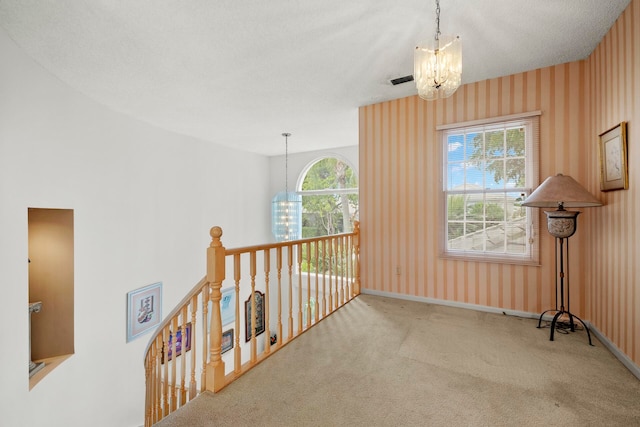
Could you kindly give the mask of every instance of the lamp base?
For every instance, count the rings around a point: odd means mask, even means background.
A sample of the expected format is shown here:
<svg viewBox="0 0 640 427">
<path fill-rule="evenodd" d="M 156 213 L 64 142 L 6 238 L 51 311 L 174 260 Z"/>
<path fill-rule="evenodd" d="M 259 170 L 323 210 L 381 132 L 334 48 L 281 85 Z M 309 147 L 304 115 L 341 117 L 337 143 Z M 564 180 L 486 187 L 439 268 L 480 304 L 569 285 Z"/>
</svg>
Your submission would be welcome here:
<svg viewBox="0 0 640 427">
<path fill-rule="evenodd" d="M 571 332 L 575 332 L 576 328 L 575 329 L 576 324 L 575 319 L 581 323 L 588 336 L 589 345 L 593 346 L 589 328 L 579 317 L 561 308 L 560 310 L 556 309 L 550 309 L 543 312 L 540 316 L 537 328 L 542 328 L 541 323 L 545 314 L 552 312 L 556 312 L 550 324 L 550 341 L 554 341 L 554 334 L 556 329 L 566 330 L 567 326 Z"/>
</svg>

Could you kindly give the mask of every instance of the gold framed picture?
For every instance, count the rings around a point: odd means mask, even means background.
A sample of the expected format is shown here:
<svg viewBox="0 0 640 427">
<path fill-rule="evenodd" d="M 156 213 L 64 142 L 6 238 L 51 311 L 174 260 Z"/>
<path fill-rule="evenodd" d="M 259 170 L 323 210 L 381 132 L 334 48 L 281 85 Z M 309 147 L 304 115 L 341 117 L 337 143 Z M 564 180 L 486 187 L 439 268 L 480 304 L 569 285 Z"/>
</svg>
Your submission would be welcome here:
<svg viewBox="0 0 640 427">
<path fill-rule="evenodd" d="M 600 139 L 599 147 L 600 157 L 600 185 L 601 191 L 608 191 L 622 189 L 628 189 L 627 148 L 626 127 L 626 121 L 621 123 L 599 135 Z"/>
</svg>

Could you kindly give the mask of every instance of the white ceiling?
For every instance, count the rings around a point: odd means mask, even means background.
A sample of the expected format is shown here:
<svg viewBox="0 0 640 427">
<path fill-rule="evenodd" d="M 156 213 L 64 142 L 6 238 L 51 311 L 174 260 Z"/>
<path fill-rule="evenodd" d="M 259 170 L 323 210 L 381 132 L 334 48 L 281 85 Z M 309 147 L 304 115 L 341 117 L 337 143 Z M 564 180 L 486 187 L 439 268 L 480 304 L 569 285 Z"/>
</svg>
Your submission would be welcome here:
<svg viewBox="0 0 640 427">
<path fill-rule="evenodd" d="M 244 150 L 274 156 L 284 153 L 283 132 L 291 132 L 290 153 L 358 144 L 358 106 L 416 94 L 413 82 L 393 87 L 388 80 L 413 73 L 413 49 L 419 41 L 434 38 L 436 0 L 59 0 L 0 0 L 0 24 L 15 42 L 46 69 L 72 87 L 112 109 L 169 130 Z M 586 58 L 631 0 L 441 0 L 441 33 L 460 35 L 463 45 L 463 84 Z"/>
</svg>

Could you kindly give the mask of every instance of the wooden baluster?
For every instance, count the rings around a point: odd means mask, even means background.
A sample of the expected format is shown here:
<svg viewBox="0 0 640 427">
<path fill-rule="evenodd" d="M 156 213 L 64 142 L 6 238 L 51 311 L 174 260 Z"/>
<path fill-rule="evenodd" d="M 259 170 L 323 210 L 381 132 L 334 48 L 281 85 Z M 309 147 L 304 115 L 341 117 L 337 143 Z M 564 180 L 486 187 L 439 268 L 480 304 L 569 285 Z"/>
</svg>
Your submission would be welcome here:
<svg viewBox="0 0 640 427">
<path fill-rule="evenodd" d="M 171 356 L 169 357 L 168 362 L 171 366 L 171 379 L 170 383 L 171 389 L 170 412 L 176 411 L 176 405 L 177 401 L 176 394 L 176 371 L 177 359 L 176 355 L 177 351 L 177 335 L 178 321 L 177 317 L 174 317 L 171 322 L 170 339 L 171 344 L 170 347 Z"/>
<path fill-rule="evenodd" d="M 164 417 L 170 413 L 169 408 L 169 396 L 168 392 L 169 372 L 168 354 L 169 352 L 169 326 L 165 326 L 162 331 L 163 339 L 164 370 L 163 381 L 163 409 L 162 416 Z"/>
<path fill-rule="evenodd" d="M 236 375 L 240 375 L 242 366 L 241 359 L 240 334 L 240 292 L 241 270 L 241 258 L 240 254 L 234 254 L 234 270 L 235 294 L 235 305 L 236 303 L 235 312 L 235 330 L 234 363 L 234 371 Z"/>
<path fill-rule="evenodd" d="M 277 313 L 277 328 L 276 332 L 277 336 L 277 344 L 279 347 L 282 343 L 282 329 L 283 331 L 282 322 L 282 277 L 281 273 L 282 267 L 282 247 L 278 246 L 276 249 L 277 261 L 277 268 L 278 290 Z"/>
<path fill-rule="evenodd" d="M 187 330 L 188 316 L 188 307 L 189 306 L 185 305 L 182 310 L 182 337 L 181 350 L 182 358 L 181 356 L 180 383 L 180 395 L 179 406 L 185 405 L 186 401 L 186 397 L 187 397 L 185 384 L 186 374 L 187 344 L 191 344 L 191 338 L 189 335 L 192 331 Z"/>
<path fill-rule="evenodd" d="M 209 334 L 208 330 L 209 324 L 208 318 L 209 314 L 209 303 L 210 299 L 209 292 L 210 287 L 208 284 L 203 287 L 201 295 L 202 309 L 203 336 L 202 349 L 202 362 L 201 383 L 200 390 L 203 391 L 207 390 L 206 376 L 209 348 Z"/>
<path fill-rule="evenodd" d="M 341 279 L 341 287 L 340 304 L 341 306 L 345 304 L 345 292 L 346 294 L 345 286 L 346 268 L 347 270 L 345 243 L 345 236 L 341 236 L 339 239 L 340 245 L 340 257 L 342 266 Z"/>
<path fill-rule="evenodd" d="M 346 280 L 346 289 L 347 287 L 346 298 L 348 302 L 353 298 L 352 291 L 352 259 L 351 255 L 352 251 L 352 241 L 351 236 L 347 236 L 346 239 L 345 257 L 346 261 L 347 271 L 345 282 Z"/>
<path fill-rule="evenodd" d="M 250 268 L 251 290 L 251 302 L 250 300 L 251 308 L 251 327 L 249 330 L 251 331 L 250 350 L 250 357 L 251 365 L 255 364 L 257 360 L 257 339 L 255 331 L 256 331 L 256 315 L 255 290 L 256 262 L 256 252 L 252 251 L 250 254 Z"/>
<path fill-rule="evenodd" d="M 311 260 L 311 243 L 307 241 L 306 246 L 306 253 L 307 275 L 307 289 L 306 308 L 305 312 L 306 316 L 306 328 L 309 328 L 311 324 L 311 316 L 312 312 L 311 305 Z M 302 274 L 302 271 L 299 272 Z"/>
<path fill-rule="evenodd" d="M 302 280 L 302 256 L 303 258 L 302 249 L 302 244 L 297 244 L 298 258 L 297 256 L 298 262 L 298 296 L 298 330 L 296 336 L 302 332 L 303 328 L 302 301 L 302 291 L 303 287 Z"/>
<path fill-rule="evenodd" d="M 353 237 L 354 245 L 354 264 L 355 276 L 354 291 L 354 295 L 360 295 L 360 262 L 360 228 L 359 221 L 354 221 L 354 239 Z"/>
<path fill-rule="evenodd" d="M 326 245 L 327 241 L 328 240 L 324 239 L 321 241 L 322 245 L 322 280 L 323 284 L 322 285 L 323 289 L 322 296 L 322 317 L 324 318 L 327 314 L 326 306 L 327 302 L 326 293 L 326 271 L 325 264 L 327 260 L 326 259 L 327 254 L 326 253 Z"/>
<path fill-rule="evenodd" d="M 293 245 L 287 246 L 288 278 L 289 291 L 288 324 L 288 340 L 291 340 L 293 335 L 293 273 Z"/>
<path fill-rule="evenodd" d="M 264 307 L 264 317 L 265 315 L 264 326 L 265 332 L 266 334 L 264 351 L 265 355 L 269 355 L 271 346 L 270 341 L 270 319 L 269 300 L 270 302 L 269 293 L 270 295 L 269 288 L 270 262 L 270 249 L 264 249 L 264 258 L 263 258 L 265 277 L 265 284 Z"/>
<path fill-rule="evenodd" d="M 155 390 L 155 394 L 154 423 L 161 419 L 162 415 L 162 395 L 163 391 L 162 386 L 162 360 L 164 348 L 163 341 L 163 336 L 161 332 L 156 338 L 155 349 L 156 347 L 156 363 L 155 382 L 154 386 Z"/>
<path fill-rule="evenodd" d="M 152 375 L 154 374 L 153 369 L 153 354 L 155 350 L 155 346 L 153 344 L 147 353 L 145 360 L 145 426 L 150 425 L 150 421 L 152 417 L 153 395 L 153 384 Z"/>
<path fill-rule="evenodd" d="M 319 277 L 318 273 L 319 265 L 319 241 L 315 241 L 313 244 L 315 249 L 315 304 L 314 302 L 315 316 L 314 320 L 316 324 L 319 320 L 319 313 L 320 311 L 318 306 L 319 302 Z"/>
<path fill-rule="evenodd" d="M 336 284 L 335 293 L 336 291 L 335 298 L 335 309 L 340 308 L 340 287 L 341 289 L 340 282 L 341 271 L 340 252 L 339 237 L 334 238 L 335 248 L 334 253 L 336 274 L 335 276 Z"/>
<path fill-rule="evenodd" d="M 191 354 L 190 373 L 189 396 L 188 400 L 193 399 L 197 394 L 196 371 L 197 335 L 196 336 L 197 327 L 196 323 L 197 319 L 198 297 L 196 294 L 191 301 L 191 312 L 192 334 Z"/>
<path fill-rule="evenodd" d="M 328 248 L 328 261 L 329 283 L 329 313 L 333 312 L 334 308 L 333 303 L 333 278 L 334 274 L 333 267 L 333 237 L 329 237 L 327 240 Z"/>
<path fill-rule="evenodd" d="M 221 242 L 220 237 L 223 235 L 221 227 L 213 227 L 210 232 L 212 239 L 210 246 L 207 250 L 207 280 L 211 287 L 211 294 L 212 308 L 210 330 L 210 358 L 207 368 L 206 376 L 207 374 L 206 389 L 213 392 L 221 390 L 225 384 L 225 367 L 224 362 L 221 357 L 222 333 L 221 317 L 220 306 L 221 294 L 220 290 L 225 277 L 225 249 Z"/>
</svg>

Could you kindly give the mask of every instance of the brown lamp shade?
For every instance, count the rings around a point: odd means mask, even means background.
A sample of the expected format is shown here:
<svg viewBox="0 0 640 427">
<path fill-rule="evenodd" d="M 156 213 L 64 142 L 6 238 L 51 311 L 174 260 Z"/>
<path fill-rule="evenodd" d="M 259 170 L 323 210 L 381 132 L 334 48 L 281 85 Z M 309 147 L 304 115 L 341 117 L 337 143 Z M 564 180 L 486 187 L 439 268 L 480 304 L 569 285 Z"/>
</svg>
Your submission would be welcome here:
<svg viewBox="0 0 640 427">
<path fill-rule="evenodd" d="M 522 205 L 529 207 L 538 207 L 542 208 L 549 207 L 559 207 L 569 208 L 602 206 L 601 202 L 587 190 L 571 177 L 559 173 L 555 176 L 550 176 L 534 191 L 526 198 Z"/>
</svg>

